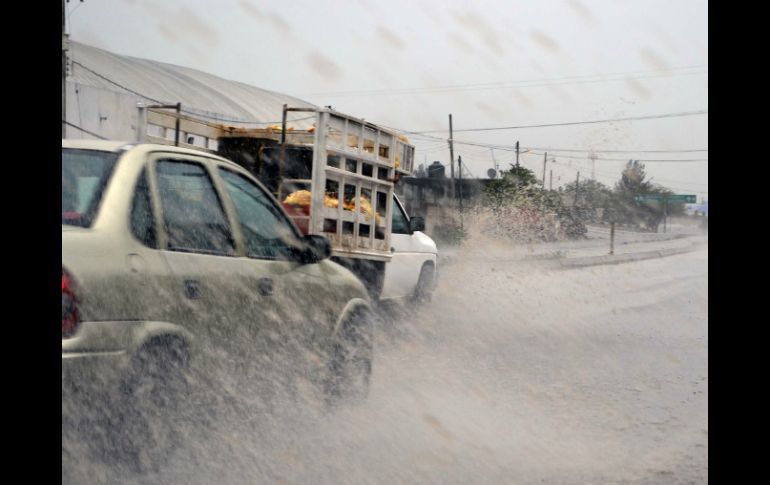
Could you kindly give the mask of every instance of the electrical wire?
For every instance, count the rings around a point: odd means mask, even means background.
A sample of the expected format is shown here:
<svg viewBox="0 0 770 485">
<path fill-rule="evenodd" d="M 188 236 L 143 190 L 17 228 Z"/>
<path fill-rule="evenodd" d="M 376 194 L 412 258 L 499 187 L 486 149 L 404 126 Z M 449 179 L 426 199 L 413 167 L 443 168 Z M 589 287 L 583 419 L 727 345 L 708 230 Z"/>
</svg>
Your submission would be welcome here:
<svg viewBox="0 0 770 485">
<path fill-rule="evenodd" d="M 392 95 L 421 94 L 429 94 L 449 92 L 498 89 L 532 87 L 539 87 L 555 85 L 584 84 L 622 81 L 640 79 L 689 75 L 707 74 L 707 70 L 703 72 L 675 72 L 673 71 L 702 70 L 708 68 L 704 65 L 662 70 L 640 71 L 592 75 L 573 76 L 554 78 L 486 83 L 477 83 L 440 86 L 367 90 L 308 93 L 302 96 L 335 97 Z"/>
<path fill-rule="evenodd" d="M 656 176 L 652 177 L 657 181 L 676 184 L 697 186 L 702 187 L 706 187 L 709 185 L 707 183 L 705 184 L 694 182 L 660 178 Z M 586 170 L 586 168 L 582 166 L 574 167 L 558 161 L 552 161 L 551 163 L 567 168 L 577 171 L 580 171 L 581 168 Z M 617 178 L 619 174 L 606 172 L 600 170 L 596 170 L 595 173 L 610 178 Z M 621 172 L 622 175 L 622 169 Z"/>
<path fill-rule="evenodd" d="M 708 162 L 708 159 L 704 158 L 696 159 L 650 159 L 632 158 L 641 162 L 666 162 L 670 163 L 681 162 L 685 162 L 689 163 L 696 162 Z M 577 156 L 572 155 L 561 158 L 603 161 L 628 161 L 630 158 L 610 158 Z M 542 155 L 547 152 L 540 153 L 536 151 L 531 151 L 532 154 Z M 549 151 L 546 153 L 553 153 Z"/>
<path fill-rule="evenodd" d="M 619 118 L 580 121 L 542 124 L 483 128 L 455 129 L 454 132 L 492 131 L 531 128 L 536 128 L 562 126 L 602 123 L 624 121 L 632 121 L 667 118 L 699 115 L 708 114 L 708 110 L 694 111 L 653 115 Z M 418 134 L 445 133 L 449 130 L 427 130 L 425 131 L 413 131 L 408 133 Z"/>
<path fill-rule="evenodd" d="M 563 149 L 555 148 L 533 147 L 525 147 L 532 150 L 540 150 L 557 153 L 558 152 L 575 152 L 582 153 L 580 152 L 595 153 L 677 153 L 704 152 L 708 152 L 708 149 L 685 149 L 663 150 L 648 150 L 644 149 L 632 150 L 623 150 L 593 149 Z"/>
<path fill-rule="evenodd" d="M 62 120 L 62 122 L 69 126 L 70 126 L 90 135 L 100 139 L 103 140 L 107 140 L 108 138 L 102 136 L 87 130 L 79 126 L 69 122 L 65 120 Z"/>
</svg>

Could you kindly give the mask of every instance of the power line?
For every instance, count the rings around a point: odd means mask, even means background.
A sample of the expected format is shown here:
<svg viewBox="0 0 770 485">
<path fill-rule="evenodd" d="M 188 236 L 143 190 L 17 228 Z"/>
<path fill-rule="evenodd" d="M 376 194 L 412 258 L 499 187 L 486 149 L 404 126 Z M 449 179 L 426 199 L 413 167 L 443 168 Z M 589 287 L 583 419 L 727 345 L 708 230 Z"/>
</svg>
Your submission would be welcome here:
<svg viewBox="0 0 770 485">
<path fill-rule="evenodd" d="M 110 79 L 86 66 L 79 62 L 72 59 L 72 64 L 79 66 L 89 72 L 95 75 L 101 79 L 118 87 L 126 91 L 158 104 L 163 104 L 163 102 L 140 93 L 129 88 L 117 82 Z"/>
<path fill-rule="evenodd" d="M 475 179 L 476 177 L 470 170 L 467 166 L 468 165 L 464 164 L 463 165 L 462 169 L 466 172 L 473 178 Z"/>
<path fill-rule="evenodd" d="M 707 65 L 661 70 L 643 71 L 590 75 L 574 76 L 528 80 L 463 84 L 428 87 L 397 88 L 389 89 L 365 90 L 307 93 L 302 96 L 342 97 L 355 96 L 396 95 L 413 94 L 429 94 L 447 92 L 496 89 L 551 86 L 552 85 L 584 84 L 622 81 L 638 79 L 704 74 L 703 69 L 707 69 Z M 677 71 L 690 71 L 695 68 L 696 72 L 674 72 Z"/>
<path fill-rule="evenodd" d="M 705 184 L 694 182 L 677 180 L 660 178 L 656 176 L 652 177 L 657 181 L 676 184 L 697 186 L 702 187 L 708 187 L 707 183 Z M 597 171 L 597 174 L 601 175 L 605 177 L 612 178 L 618 177 L 619 173 L 612 173 L 601 171 Z M 563 162 L 557 161 L 553 161 L 552 163 L 568 168 L 578 171 L 579 167 L 578 168 L 568 165 Z M 622 169 L 620 173 L 622 175 Z"/>
<path fill-rule="evenodd" d="M 417 132 L 405 130 L 381 124 L 380 126 L 409 135 L 410 137 L 426 141 L 440 141 L 448 144 L 448 138 L 443 138 L 431 135 L 427 135 Z M 487 149 L 492 148 L 504 151 L 513 151 L 516 149 L 512 146 L 464 141 L 453 139 L 453 144 L 459 144 L 482 147 Z"/>
<path fill-rule="evenodd" d="M 647 163 L 708 163 L 708 158 L 684 159 L 634 159 Z M 466 142 L 455 140 L 455 144 L 461 144 L 473 146 L 478 146 L 487 149 L 495 149 L 512 152 L 516 149 L 510 146 Z M 611 158 L 597 157 L 592 160 L 619 162 L 627 162 L 629 158 Z M 440 151 L 444 148 L 441 147 L 434 147 L 427 149 L 417 149 L 425 153 Z M 524 154 L 543 155 L 530 147 Z M 583 159 L 588 160 L 593 158 L 587 157 L 572 155 L 567 158 L 574 159 Z M 616 153 L 626 152 L 620 150 L 614 151 L 607 150 L 606 152 L 618 152 Z M 655 152 L 666 153 L 662 151 L 648 151 Z M 480 154 L 482 152 L 476 152 Z"/>
<path fill-rule="evenodd" d="M 641 162 L 669 162 L 667 163 L 684 162 L 688 163 L 697 162 L 708 162 L 708 158 L 690 159 L 648 159 L 632 158 Z M 571 155 L 566 158 L 575 159 L 597 160 L 602 161 L 614 161 L 627 162 L 631 158 L 611 158 L 591 157 L 577 156 Z M 535 151 L 531 151 L 530 153 L 537 154 L 542 154 Z"/>
<path fill-rule="evenodd" d="M 680 189 L 684 191 L 701 191 L 708 188 L 708 184 L 680 180 L 666 179 L 658 177 L 654 177 L 655 180 L 667 184 L 667 188 Z M 616 180 L 620 177 L 622 170 L 618 173 L 612 173 L 600 170 L 596 170 L 597 175 L 609 179 Z M 568 165 L 568 164 L 549 157 L 550 162 L 562 167 L 578 171 L 583 167 Z M 521 163 L 528 165 L 535 162 L 525 158 L 531 155 L 540 157 L 543 154 L 532 151 L 523 153 Z M 468 157 L 466 153 L 465 158 L 469 158 L 469 161 L 476 163 L 484 163 L 475 157 Z M 492 156 L 485 151 L 473 151 L 473 155 L 483 155 Z M 464 167 L 471 176 L 476 177 L 468 168 L 468 164 L 464 164 Z M 588 159 L 588 157 L 568 157 L 572 159 L 578 158 L 583 159 Z M 629 161 L 626 159 L 616 159 L 619 161 Z M 494 162 L 490 157 L 488 160 Z M 682 186 L 690 186 L 689 188 Z"/>
<path fill-rule="evenodd" d="M 454 140 L 455 144 L 459 144 L 482 147 L 488 149 L 492 148 L 498 150 L 514 152 L 515 148 L 510 146 L 478 143 Z M 633 158 L 643 162 L 666 162 L 670 163 L 683 162 L 689 163 L 700 162 L 708 162 L 708 158 L 682 159 L 649 159 Z M 628 161 L 630 158 L 612 158 L 596 157 L 595 160 L 606 161 Z M 544 149 L 536 149 L 530 147 L 528 153 L 541 155 L 543 153 L 534 150 L 546 150 Z M 595 153 L 622 153 L 626 151 L 595 151 Z M 587 157 L 572 155 L 568 158 L 583 159 L 591 159 L 591 157 Z M 665 151 L 645 151 L 644 153 L 668 153 Z M 556 150 L 552 151 L 548 149 L 548 152 L 553 154 L 559 152 Z M 675 153 L 677 151 L 671 151 Z"/>
<path fill-rule="evenodd" d="M 695 111 L 642 116 L 594 120 L 570 122 L 555 123 L 532 125 L 509 126 L 501 127 L 479 128 L 459 129 L 453 131 L 457 132 L 492 131 L 501 130 L 550 127 L 602 123 L 622 121 L 631 121 L 666 118 L 689 116 L 708 114 L 708 110 Z M 415 131 L 410 133 L 416 134 L 442 133 L 447 130 L 428 130 L 424 131 Z"/>
<path fill-rule="evenodd" d="M 528 150 L 538 150 L 547 151 L 550 153 L 569 152 L 586 153 L 686 153 L 707 152 L 708 149 L 659 150 L 624 150 L 586 149 L 558 149 L 539 147 L 522 147 Z M 487 149 L 491 149 L 515 152 L 515 146 L 475 142 L 454 139 L 454 143 L 459 144 L 482 147 Z M 427 135 L 422 135 L 412 132 L 400 130 L 416 138 L 431 141 L 447 141 L 443 138 Z M 616 160 L 623 161 L 628 159 L 618 159 Z M 572 158 L 581 158 L 576 156 L 572 156 Z M 396 128 L 389 127 L 392 129 L 397 130 Z M 537 153 L 533 151 L 530 153 Z"/>
<path fill-rule="evenodd" d="M 87 130 L 81 127 L 69 122 L 65 120 L 62 120 L 62 122 L 69 126 L 70 126 L 90 135 L 100 139 L 103 140 L 107 140 L 108 138 L 102 136 Z"/>
<path fill-rule="evenodd" d="M 707 114 L 705 111 L 677 113 L 647 116 L 576 122 L 536 125 L 455 130 L 456 131 L 483 131 L 537 127 L 560 126 L 579 124 L 601 123 L 605 122 L 638 120 L 702 114 Z M 73 59 L 72 63 L 77 65 L 100 78 L 126 91 L 148 100 L 162 105 L 162 101 L 148 96 L 131 89 L 101 74 Z M 182 109 L 185 113 L 225 122 L 249 123 L 258 124 L 268 124 L 279 123 L 279 121 L 272 121 L 260 122 L 253 120 L 235 120 L 216 117 L 188 110 Z M 502 145 L 486 144 L 455 140 L 455 143 L 486 148 L 492 148 L 507 151 L 513 151 L 513 147 Z M 441 132 L 445 130 L 419 132 L 411 131 L 405 132 L 420 138 L 427 140 L 444 142 L 445 140 L 438 137 L 426 136 L 426 133 Z M 707 162 L 707 159 L 681 159 L 677 160 L 669 159 L 645 159 L 639 161 L 650 162 Z M 664 153 L 706 151 L 708 150 L 680 150 L 662 151 L 653 150 L 645 151 L 638 149 L 637 153 L 648 152 L 659 152 Z M 617 150 L 593 150 L 597 152 L 618 153 L 633 151 Z M 100 136 L 65 121 L 69 125 L 94 136 Z M 612 161 L 625 161 L 625 159 L 596 158 L 597 160 Z M 441 145 L 422 150 L 428 152 L 440 149 Z M 312 118 L 315 116 L 310 116 L 290 121 L 299 121 Z M 403 131 L 396 128 L 390 128 L 399 131 Z M 560 150 L 552 149 L 551 151 L 555 152 Z M 560 151 L 571 151 L 564 149 Z"/>
<path fill-rule="evenodd" d="M 595 149 L 563 149 L 539 147 L 525 147 L 534 150 L 542 150 L 552 152 L 565 152 L 610 153 L 679 153 L 702 152 L 707 152 L 709 149 L 685 149 L 663 150 L 647 150 L 643 149 L 635 150 L 617 150 Z"/>
<path fill-rule="evenodd" d="M 708 162 L 708 159 L 634 159 L 643 162 L 649 163 L 662 162 L 686 162 L 684 163 L 691 162 Z M 618 160 L 620 161 L 628 159 L 610 159 L 596 158 L 596 160 Z"/>
<path fill-rule="evenodd" d="M 707 149 L 667 150 L 583 150 L 553 149 L 530 147 L 525 148 L 532 154 L 541 154 L 535 150 L 543 150 L 553 154 L 561 152 L 594 153 L 688 153 L 708 151 Z M 487 149 L 494 149 L 513 152 L 515 148 L 511 146 L 469 142 L 458 140 L 453 140 L 457 144 L 462 144 L 472 146 L 478 146 Z M 687 163 L 704 162 L 708 162 L 708 158 L 684 159 L 647 159 L 633 158 L 640 161 L 654 163 L 658 162 L 675 163 L 682 162 Z M 612 158 L 596 157 L 595 160 L 608 161 L 628 161 L 628 158 Z M 433 146 L 430 148 L 425 149 L 417 147 L 424 152 L 429 152 L 439 150 L 441 146 Z M 570 154 L 569 158 L 578 159 L 591 159 L 591 157 L 584 157 Z"/>
</svg>

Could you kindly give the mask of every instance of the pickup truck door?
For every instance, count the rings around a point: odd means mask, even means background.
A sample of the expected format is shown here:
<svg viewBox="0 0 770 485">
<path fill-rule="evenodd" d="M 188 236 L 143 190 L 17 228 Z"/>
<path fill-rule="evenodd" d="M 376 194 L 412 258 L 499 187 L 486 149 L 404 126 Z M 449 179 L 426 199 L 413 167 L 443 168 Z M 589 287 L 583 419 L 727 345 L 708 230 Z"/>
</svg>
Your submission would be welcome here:
<svg viewBox="0 0 770 485">
<path fill-rule="evenodd" d="M 418 246 L 409 224 L 409 220 L 401 204 L 394 196 L 391 238 L 391 246 L 392 258 L 390 262 L 386 264 L 386 275 L 381 298 L 385 299 L 392 298 L 401 298 L 411 296 L 415 291 L 423 261 L 427 257 L 418 250 Z"/>
</svg>

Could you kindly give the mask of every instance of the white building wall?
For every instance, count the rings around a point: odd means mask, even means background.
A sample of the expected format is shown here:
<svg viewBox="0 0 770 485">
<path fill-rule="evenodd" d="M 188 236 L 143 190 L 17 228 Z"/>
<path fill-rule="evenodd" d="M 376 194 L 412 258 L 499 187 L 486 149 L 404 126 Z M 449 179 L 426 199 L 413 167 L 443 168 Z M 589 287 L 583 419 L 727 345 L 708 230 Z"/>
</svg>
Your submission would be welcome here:
<svg viewBox="0 0 770 485">
<path fill-rule="evenodd" d="M 137 104 L 141 100 L 138 96 L 116 92 L 72 82 L 68 82 L 66 103 L 67 121 L 72 124 L 107 139 L 130 141 L 136 140 Z M 66 138 L 83 139 L 93 139 L 98 138 L 69 125 L 66 128 Z"/>
</svg>

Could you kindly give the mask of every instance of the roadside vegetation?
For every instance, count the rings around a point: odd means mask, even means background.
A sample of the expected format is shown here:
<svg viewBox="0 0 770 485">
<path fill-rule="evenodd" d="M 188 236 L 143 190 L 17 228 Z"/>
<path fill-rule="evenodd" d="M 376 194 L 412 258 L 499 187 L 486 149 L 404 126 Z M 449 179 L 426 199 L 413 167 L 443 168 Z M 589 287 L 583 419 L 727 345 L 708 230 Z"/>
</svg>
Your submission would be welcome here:
<svg viewBox="0 0 770 485">
<path fill-rule="evenodd" d="M 490 182 L 485 188 L 481 204 L 473 209 L 475 218 L 480 224 L 480 231 L 486 235 L 523 242 L 552 241 L 584 238 L 587 232 L 586 223 L 616 223 L 648 231 L 656 231 L 664 216 L 663 203 L 656 201 L 638 202 L 635 197 L 642 195 L 672 195 L 672 191 L 647 179 L 644 165 L 637 160 L 629 160 L 618 182 L 611 188 L 594 180 L 569 183 L 556 190 L 545 189 L 532 170 L 512 164 L 509 170 L 502 171 L 501 177 Z M 684 214 L 684 202 L 670 202 L 667 209 L 668 216 Z"/>
</svg>

